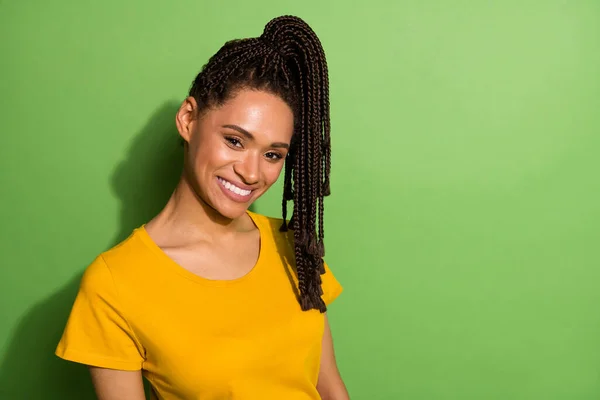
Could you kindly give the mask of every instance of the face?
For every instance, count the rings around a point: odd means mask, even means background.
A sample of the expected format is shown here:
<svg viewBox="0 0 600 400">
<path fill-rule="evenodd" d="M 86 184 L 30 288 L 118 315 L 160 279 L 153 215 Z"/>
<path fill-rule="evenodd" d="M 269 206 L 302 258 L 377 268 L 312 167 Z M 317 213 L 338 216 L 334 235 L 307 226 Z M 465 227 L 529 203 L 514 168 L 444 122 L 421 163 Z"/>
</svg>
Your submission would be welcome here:
<svg viewBox="0 0 600 400">
<path fill-rule="evenodd" d="M 293 114 L 291 108 L 279 97 L 270 93 L 256 90 L 243 90 L 219 108 L 211 109 L 197 116 L 197 105 L 194 99 L 190 97 L 184 101 L 177 115 L 177 126 L 181 135 L 187 143 L 186 152 L 186 175 L 195 191 L 202 201 L 227 218 L 236 218 L 245 213 L 249 206 L 276 182 L 282 170 L 289 148 L 293 132 Z"/>
</svg>

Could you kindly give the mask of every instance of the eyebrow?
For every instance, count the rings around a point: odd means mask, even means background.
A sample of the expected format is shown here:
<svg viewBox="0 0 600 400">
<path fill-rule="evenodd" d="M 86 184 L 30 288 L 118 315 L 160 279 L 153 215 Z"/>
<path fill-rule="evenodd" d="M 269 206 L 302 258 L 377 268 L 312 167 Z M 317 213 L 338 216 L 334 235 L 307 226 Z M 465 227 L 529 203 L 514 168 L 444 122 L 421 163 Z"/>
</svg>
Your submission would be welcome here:
<svg viewBox="0 0 600 400">
<path fill-rule="evenodd" d="M 234 130 L 238 132 L 250 140 L 255 140 L 255 137 L 251 133 L 237 125 L 231 125 L 227 124 L 229 125 L 224 125 L 221 127 Z M 287 143 L 279 142 L 274 142 L 276 143 L 272 143 L 270 147 L 277 148 L 282 148 L 289 149 L 289 145 Z"/>
</svg>

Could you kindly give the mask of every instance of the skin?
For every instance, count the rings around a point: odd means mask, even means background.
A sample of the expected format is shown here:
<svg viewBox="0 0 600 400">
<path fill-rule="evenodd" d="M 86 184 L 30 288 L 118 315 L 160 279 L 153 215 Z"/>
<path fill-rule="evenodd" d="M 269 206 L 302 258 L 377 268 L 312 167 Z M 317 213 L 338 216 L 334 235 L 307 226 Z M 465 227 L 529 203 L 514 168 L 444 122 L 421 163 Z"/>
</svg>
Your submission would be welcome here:
<svg viewBox="0 0 600 400">
<path fill-rule="evenodd" d="M 248 207 L 276 182 L 282 170 L 293 132 L 293 113 L 289 106 L 277 96 L 266 92 L 254 90 L 241 90 L 234 97 L 218 108 L 212 108 L 200 114 L 195 100 L 191 96 L 183 102 L 176 116 L 176 127 L 186 143 L 184 169 L 181 179 L 164 209 L 146 225 L 147 232 L 169 257 L 186 269 L 208 279 L 228 280 L 241 277 L 252 269 L 258 257 L 260 236 L 257 228 L 246 213 Z M 91 375 L 99 400 L 145 400 L 141 371 L 124 371 L 90 367 Z M 323 400 L 345 400 L 349 398 L 336 364 L 331 331 L 326 317 L 322 346 L 322 356 L 317 388 Z M 220 178 L 252 192 L 248 196 L 231 198 L 221 185 Z"/>
</svg>

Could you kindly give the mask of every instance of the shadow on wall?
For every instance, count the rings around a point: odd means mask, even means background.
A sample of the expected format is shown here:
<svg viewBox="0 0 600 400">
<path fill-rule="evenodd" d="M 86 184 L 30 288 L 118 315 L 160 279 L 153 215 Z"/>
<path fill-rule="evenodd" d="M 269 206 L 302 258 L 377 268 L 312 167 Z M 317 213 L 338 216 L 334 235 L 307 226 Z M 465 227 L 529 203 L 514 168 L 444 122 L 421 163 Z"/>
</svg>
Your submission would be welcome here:
<svg viewBox="0 0 600 400">
<path fill-rule="evenodd" d="M 33 307 L 22 319 L 8 344 L 3 361 L 0 365 L 0 400 L 62 400 L 66 399 L 91 400 L 95 398 L 87 369 L 80 365 L 61 360 L 53 354 L 59 340 L 78 289 L 81 275 L 86 266 L 75 266 L 79 274 L 58 292 Z M 111 247 L 124 239 L 137 227 L 151 219 L 165 205 L 181 174 L 182 150 L 173 119 L 180 104 L 176 103 L 166 103 L 155 112 L 146 125 L 135 137 L 126 155 L 111 177 L 111 186 L 121 202 L 119 233 L 106 248 Z M 90 253 L 90 261 L 96 256 Z"/>
</svg>

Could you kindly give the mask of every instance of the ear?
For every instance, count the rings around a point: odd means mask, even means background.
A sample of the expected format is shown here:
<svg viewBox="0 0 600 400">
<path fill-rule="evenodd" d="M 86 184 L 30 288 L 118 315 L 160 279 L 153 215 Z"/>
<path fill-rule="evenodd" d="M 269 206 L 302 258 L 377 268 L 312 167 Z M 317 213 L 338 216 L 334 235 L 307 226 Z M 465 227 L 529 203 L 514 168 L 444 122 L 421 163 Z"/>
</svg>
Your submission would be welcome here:
<svg viewBox="0 0 600 400">
<path fill-rule="evenodd" d="M 185 99 L 182 103 L 176 115 L 176 125 L 179 133 L 185 142 L 189 143 L 193 130 L 194 126 L 197 121 L 197 116 L 198 106 L 196 100 L 190 96 Z"/>
</svg>

